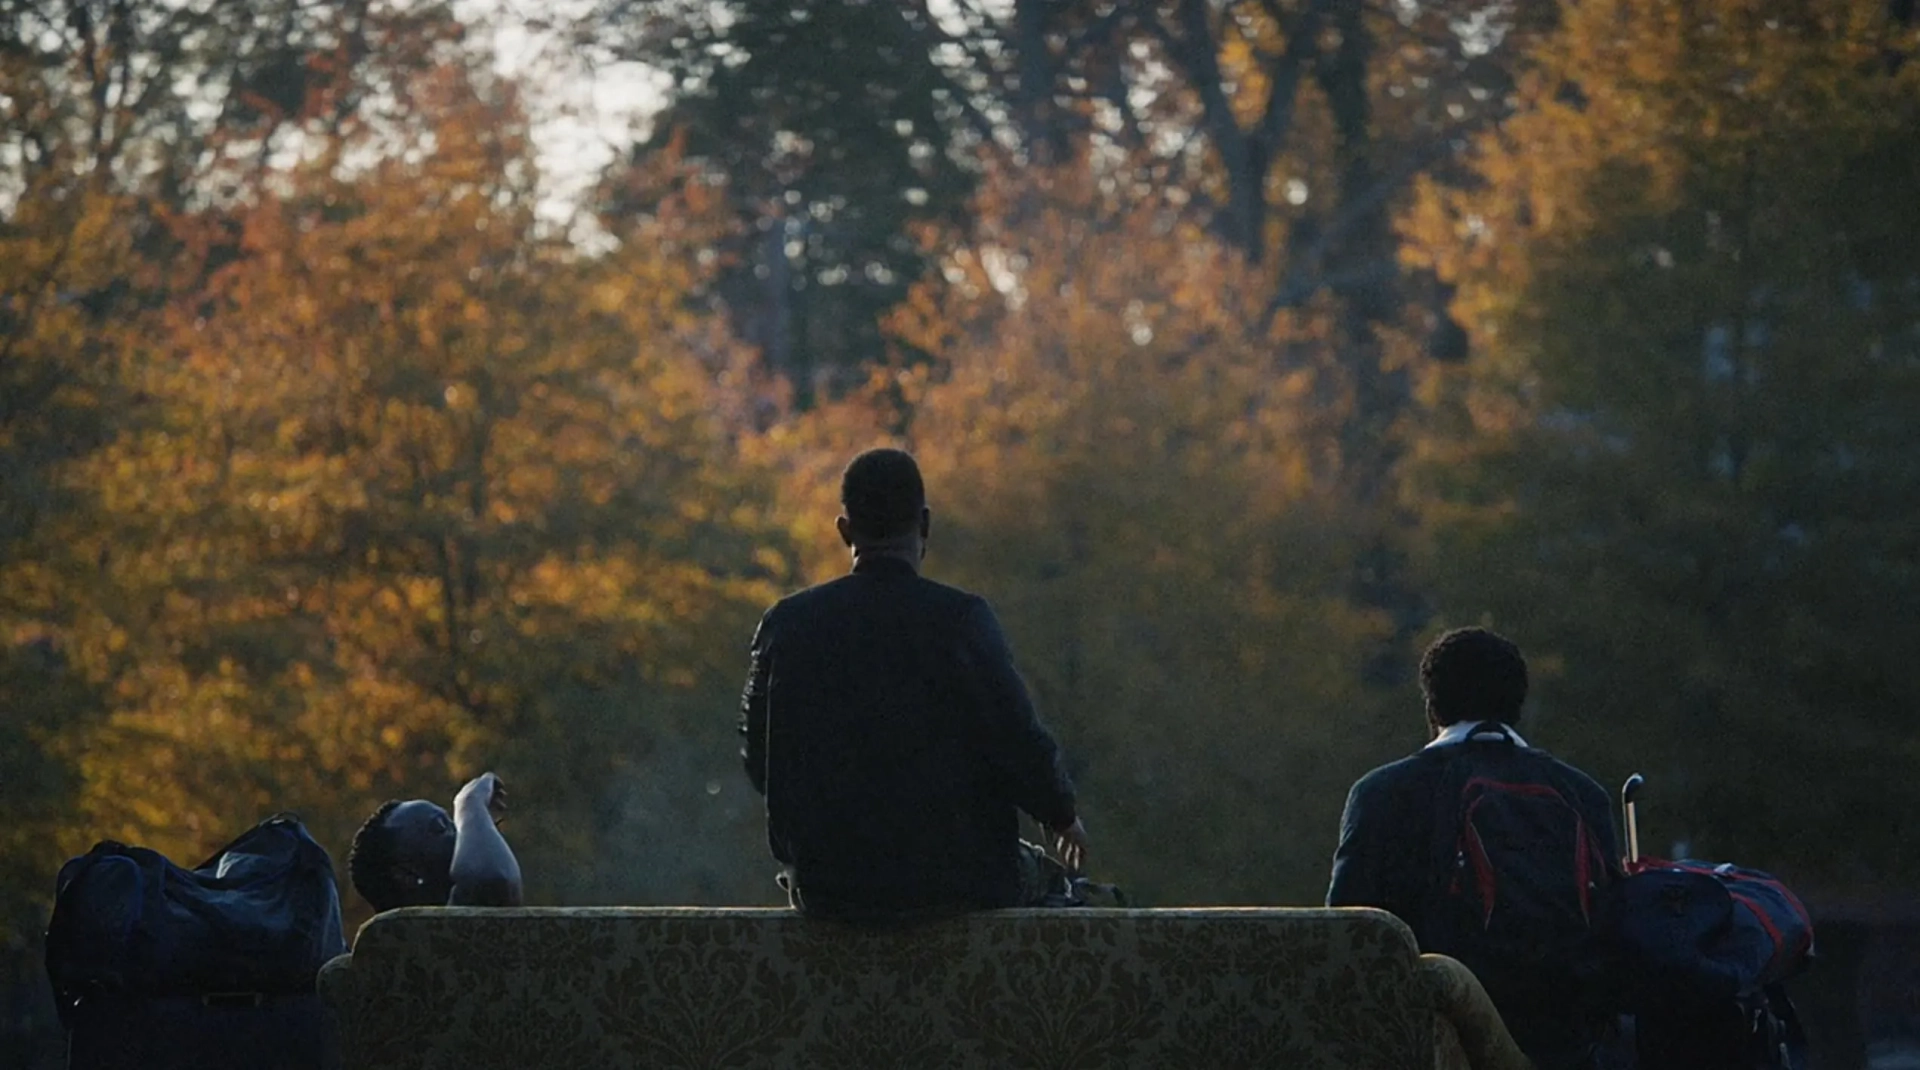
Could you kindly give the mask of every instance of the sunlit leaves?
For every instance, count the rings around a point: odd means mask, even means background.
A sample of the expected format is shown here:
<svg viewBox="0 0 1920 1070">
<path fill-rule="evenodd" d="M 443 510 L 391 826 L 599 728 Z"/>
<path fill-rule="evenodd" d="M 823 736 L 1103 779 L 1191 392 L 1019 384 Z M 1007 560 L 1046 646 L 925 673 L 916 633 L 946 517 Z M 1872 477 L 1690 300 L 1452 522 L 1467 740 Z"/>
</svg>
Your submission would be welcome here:
<svg viewBox="0 0 1920 1070">
<path fill-rule="evenodd" d="M 783 574 L 764 565 L 783 558 L 755 502 L 752 473 L 731 462 L 720 387 L 730 357 L 711 324 L 686 310 L 695 265 L 664 255 L 674 205 L 622 228 L 619 248 L 592 259 L 536 228 L 526 132 L 509 88 L 458 63 L 410 74 L 404 95 L 426 135 L 425 152 L 358 159 L 388 131 L 357 121 L 231 216 L 181 217 L 187 247 L 224 258 L 180 265 L 180 292 L 118 356 L 118 377 L 143 396 L 145 418 L 64 469 L 62 479 L 93 494 L 97 508 L 73 532 L 72 558 L 98 561 L 69 633 L 70 659 L 107 690 L 105 718 L 83 738 L 78 826 L 191 857 L 272 809 L 298 808 L 336 850 L 370 807 L 391 794 L 445 795 L 460 776 L 494 766 L 558 823 L 606 805 L 614 761 L 684 732 L 697 697 L 723 705 L 734 683 L 732 649 Z M 567 864 L 532 844 L 528 871 L 565 883 Z M 78 595 L 55 578 L 47 598 Z"/>
</svg>

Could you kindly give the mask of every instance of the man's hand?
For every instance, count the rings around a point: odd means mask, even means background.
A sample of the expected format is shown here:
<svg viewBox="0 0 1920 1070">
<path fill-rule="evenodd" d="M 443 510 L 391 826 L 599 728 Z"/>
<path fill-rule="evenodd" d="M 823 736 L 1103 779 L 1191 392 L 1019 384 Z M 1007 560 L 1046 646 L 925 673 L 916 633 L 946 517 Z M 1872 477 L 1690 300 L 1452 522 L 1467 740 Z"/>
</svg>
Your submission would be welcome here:
<svg viewBox="0 0 1920 1070">
<path fill-rule="evenodd" d="M 1062 829 L 1051 830 L 1055 853 L 1060 862 L 1066 867 L 1070 874 L 1079 875 L 1083 873 L 1088 849 L 1087 833 L 1082 821 L 1076 818 L 1072 825 Z"/>
<path fill-rule="evenodd" d="M 505 791 L 498 777 L 490 771 L 468 782 L 454 799 L 454 818 L 457 832 L 450 872 L 454 884 L 448 901 L 450 905 L 519 906 L 522 901 L 522 884 L 518 862 L 496 824 L 505 812 Z"/>
<path fill-rule="evenodd" d="M 506 792 L 498 776 L 492 772 L 486 772 L 465 784 L 453 801 L 456 818 L 483 808 L 497 824 L 504 819 L 506 812 Z"/>
</svg>

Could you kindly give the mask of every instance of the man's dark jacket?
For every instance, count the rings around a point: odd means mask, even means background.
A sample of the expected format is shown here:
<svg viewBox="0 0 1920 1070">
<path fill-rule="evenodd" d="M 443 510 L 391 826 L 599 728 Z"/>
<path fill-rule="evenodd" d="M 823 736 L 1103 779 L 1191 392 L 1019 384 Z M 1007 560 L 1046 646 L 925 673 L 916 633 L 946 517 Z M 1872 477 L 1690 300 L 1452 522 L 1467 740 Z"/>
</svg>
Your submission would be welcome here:
<svg viewBox="0 0 1920 1070">
<path fill-rule="evenodd" d="M 1452 855 L 1440 843 L 1453 829 L 1441 830 L 1440 822 L 1457 822 L 1453 807 L 1468 775 L 1553 786 L 1595 833 L 1618 875 L 1619 852 L 1608 794 L 1585 773 L 1538 750 L 1495 738 L 1434 746 L 1372 771 L 1353 785 L 1346 804 L 1327 897 L 1328 906 L 1370 906 L 1390 911 L 1409 925 L 1424 950 L 1441 950 L 1474 964 L 1470 951 L 1435 946 L 1435 925 L 1427 916 Z M 1608 1017 L 1601 1008 L 1583 1008 L 1558 978 L 1497 977 L 1476 969 L 1519 1046 L 1543 1069 L 1587 1064 L 1585 1052 Z"/>
<path fill-rule="evenodd" d="M 881 910 L 1012 906 L 1020 900 L 1018 809 L 1054 829 L 1075 821 L 1075 800 L 1057 745 L 1038 719 L 991 606 L 978 596 L 925 579 L 905 560 L 860 558 L 850 575 L 792 595 L 768 610 L 754 637 L 741 726 L 747 774 L 766 799 L 771 852 L 790 869 L 806 904 Z"/>
</svg>

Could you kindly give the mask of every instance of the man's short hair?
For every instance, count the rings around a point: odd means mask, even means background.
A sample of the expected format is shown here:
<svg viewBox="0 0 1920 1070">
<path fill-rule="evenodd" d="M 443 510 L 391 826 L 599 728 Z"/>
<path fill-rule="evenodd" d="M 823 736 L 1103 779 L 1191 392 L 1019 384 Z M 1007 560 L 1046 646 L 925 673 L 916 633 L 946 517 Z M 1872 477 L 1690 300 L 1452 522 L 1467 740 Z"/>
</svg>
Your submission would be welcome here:
<svg viewBox="0 0 1920 1070">
<path fill-rule="evenodd" d="M 924 486 L 918 464 L 911 455 L 899 449 L 879 448 L 861 453 L 850 462 L 842 475 L 840 499 L 845 513 L 855 533 L 869 538 L 882 539 L 910 534 L 916 530 L 926 502 Z"/>
<path fill-rule="evenodd" d="M 1516 644 L 1489 629 L 1461 628 L 1444 633 L 1426 651 L 1420 664 L 1420 679 L 1429 721 L 1442 727 L 1462 721 L 1491 720 L 1512 724 L 1518 717 L 1528 692 L 1527 664 Z"/>
<path fill-rule="evenodd" d="M 386 823 L 386 818 L 401 804 L 398 799 L 386 801 L 368 818 L 354 835 L 348 858 L 348 869 L 351 882 L 360 895 L 378 912 L 404 905 L 407 891 L 397 870 L 397 835 Z"/>
</svg>

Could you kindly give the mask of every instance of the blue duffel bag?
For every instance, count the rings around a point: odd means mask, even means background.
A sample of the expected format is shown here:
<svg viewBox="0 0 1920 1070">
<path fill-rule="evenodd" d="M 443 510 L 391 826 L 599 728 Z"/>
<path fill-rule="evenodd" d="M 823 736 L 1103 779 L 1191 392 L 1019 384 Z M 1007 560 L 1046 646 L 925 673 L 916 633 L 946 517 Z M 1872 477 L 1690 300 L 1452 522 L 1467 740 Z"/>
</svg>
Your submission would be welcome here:
<svg viewBox="0 0 1920 1070">
<path fill-rule="evenodd" d="M 320 966 L 347 950 L 332 860 L 293 815 L 281 814 L 263 821 L 193 870 L 180 867 L 153 850 L 105 841 L 61 868 L 46 941 L 46 965 L 63 1021 L 88 997 L 196 997 L 239 994 L 274 996 L 313 993 Z"/>
</svg>

